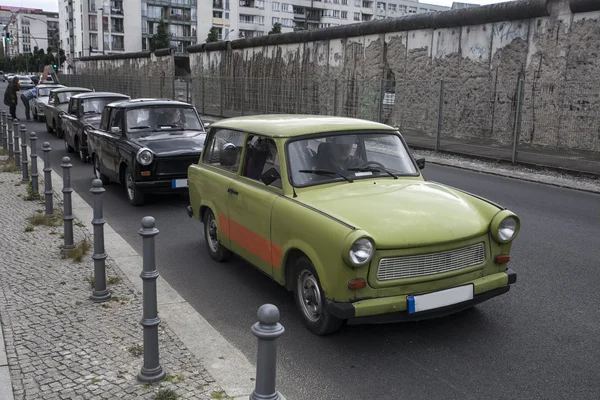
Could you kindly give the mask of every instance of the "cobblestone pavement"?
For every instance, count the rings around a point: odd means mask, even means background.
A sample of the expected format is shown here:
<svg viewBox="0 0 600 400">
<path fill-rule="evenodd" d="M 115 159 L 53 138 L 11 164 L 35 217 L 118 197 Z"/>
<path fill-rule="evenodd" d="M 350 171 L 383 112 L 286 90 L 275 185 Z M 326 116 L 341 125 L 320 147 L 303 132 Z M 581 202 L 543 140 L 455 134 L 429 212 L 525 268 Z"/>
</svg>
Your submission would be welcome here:
<svg viewBox="0 0 600 400">
<path fill-rule="evenodd" d="M 31 217 L 43 218 L 43 201 L 26 199 L 28 195 L 27 184 L 21 184 L 18 173 L 0 172 L 0 320 L 3 332 L 15 399 L 172 399 L 165 390 L 172 390 L 182 399 L 228 398 L 199 362 L 185 347 L 164 322 L 159 326 L 160 360 L 168 375 L 160 384 L 144 385 L 136 381 L 136 376 L 143 364 L 142 345 L 143 329 L 140 323 L 142 315 L 142 297 L 108 257 L 107 262 L 108 287 L 112 292 L 112 300 L 103 304 L 95 304 L 89 300 L 92 288 L 90 280 L 93 274 L 92 247 L 79 263 L 75 258 L 62 258 L 59 247 L 62 243 L 62 220 L 58 218 L 59 226 L 35 225 Z M 89 221 L 74 220 L 75 244 L 93 243 Z"/>
</svg>

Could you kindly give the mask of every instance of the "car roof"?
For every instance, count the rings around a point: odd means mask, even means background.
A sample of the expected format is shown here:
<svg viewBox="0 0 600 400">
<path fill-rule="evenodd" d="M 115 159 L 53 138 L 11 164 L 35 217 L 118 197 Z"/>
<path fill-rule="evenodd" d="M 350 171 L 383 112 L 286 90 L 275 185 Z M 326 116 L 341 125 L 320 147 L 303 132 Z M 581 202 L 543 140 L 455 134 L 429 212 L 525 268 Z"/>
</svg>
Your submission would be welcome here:
<svg viewBox="0 0 600 400">
<path fill-rule="evenodd" d="M 74 95 L 70 98 L 81 99 L 91 98 L 104 97 L 120 97 L 126 99 L 130 97 L 128 96 L 120 93 L 108 92 L 85 92 Z"/>
<path fill-rule="evenodd" d="M 184 102 L 176 100 L 165 99 L 149 98 L 138 98 L 136 99 L 127 100 L 115 103 L 111 103 L 111 107 L 124 108 L 138 108 L 150 106 L 159 106 L 164 105 L 171 106 L 176 105 L 184 107 L 194 107 L 191 104 Z"/>
<path fill-rule="evenodd" d="M 68 92 L 75 91 L 88 92 L 92 92 L 92 90 L 87 88 L 75 87 L 66 87 L 62 86 L 64 87 L 59 87 L 55 89 L 52 90 L 52 92 L 57 93 Z"/>
<path fill-rule="evenodd" d="M 60 84 L 54 83 L 45 83 L 37 85 L 37 88 L 61 88 L 66 86 Z"/>
<path fill-rule="evenodd" d="M 259 115 L 229 118 L 217 121 L 211 124 L 211 128 L 218 127 L 262 134 L 262 135 L 274 137 L 289 137 L 338 131 L 363 130 L 381 130 L 396 131 L 397 129 L 387 125 L 367 120 L 345 117 L 317 115 L 293 114 L 270 114 L 268 115 Z"/>
</svg>

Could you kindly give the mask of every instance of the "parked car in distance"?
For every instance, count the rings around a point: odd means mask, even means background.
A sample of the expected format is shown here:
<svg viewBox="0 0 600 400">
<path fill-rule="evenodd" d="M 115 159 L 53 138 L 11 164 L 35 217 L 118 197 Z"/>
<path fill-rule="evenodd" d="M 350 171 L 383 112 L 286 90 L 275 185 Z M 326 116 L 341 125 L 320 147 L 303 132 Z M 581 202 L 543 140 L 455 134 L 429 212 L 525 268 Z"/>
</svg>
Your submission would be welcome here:
<svg viewBox="0 0 600 400">
<path fill-rule="evenodd" d="M 55 132 L 57 137 L 62 138 L 63 136 L 61 114 L 66 113 L 69 103 L 70 98 L 75 94 L 82 93 L 92 92 L 91 89 L 76 87 L 60 87 L 62 88 L 52 89 L 50 92 L 48 103 L 44 108 L 44 113 L 47 132 L 51 133 Z"/>
<path fill-rule="evenodd" d="M 147 99 L 134 99 L 106 105 L 102 114 L 99 129 L 87 129 L 88 149 L 94 168 L 95 176 L 105 184 L 114 181 L 124 185 L 128 200 L 133 205 L 143 205 L 146 193 L 161 192 L 187 192 L 187 167 L 198 160 L 203 148 L 206 132 L 203 124 L 194 106 L 190 104 L 173 100 Z"/>
<path fill-rule="evenodd" d="M 117 93 L 107 92 L 87 92 L 74 95 L 70 98 L 67 112 L 61 115 L 62 122 L 62 130 L 64 134 L 64 141 L 67 152 L 77 151 L 82 162 L 87 162 L 88 158 L 87 137 L 86 131 L 90 128 L 95 129 L 99 127 L 102 113 L 106 105 L 115 102 L 129 100 L 129 96 Z"/>
<path fill-rule="evenodd" d="M 426 319 L 455 313 L 507 292 L 516 279 L 516 273 L 507 267 L 512 243 L 519 231 L 520 221 L 514 213 L 481 197 L 438 183 L 426 181 L 420 171 L 425 165 L 425 159 L 415 160 L 398 130 L 385 124 L 351 118 L 297 115 L 258 115 L 220 120 L 210 126 L 201 160 L 188 168 L 189 199 L 188 216 L 203 221 L 206 246 L 213 260 L 223 261 L 235 253 L 291 291 L 306 327 L 315 334 L 324 335 L 337 331 L 346 321 L 385 322 Z"/>
<path fill-rule="evenodd" d="M 48 103 L 51 90 L 65 87 L 64 85 L 52 84 L 39 84 L 36 89 L 36 96 L 30 100 L 30 106 L 33 114 L 33 118 L 39 122 L 43 122 L 45 120 L 45 116 L 44 111 Z"/>
<path fill-rule="evenodd" d="M 32 88 L 36 86 L 29 76 L 23 75 L 19 75 L 18 77 L 19 81 L 19 85 L 21 90 L 27 90 Z"/>
</svg>

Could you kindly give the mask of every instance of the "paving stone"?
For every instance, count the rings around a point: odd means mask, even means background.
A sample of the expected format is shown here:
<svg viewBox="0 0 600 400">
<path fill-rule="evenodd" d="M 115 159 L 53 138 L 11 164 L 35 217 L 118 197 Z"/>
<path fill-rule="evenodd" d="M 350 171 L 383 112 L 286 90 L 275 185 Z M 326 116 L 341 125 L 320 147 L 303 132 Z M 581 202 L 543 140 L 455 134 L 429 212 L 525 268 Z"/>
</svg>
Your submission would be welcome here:
<svg viewBox="0 0 600 400">
<path fill-rule="evenodd" d="M 123 302 L 112 301 L 102 304 L 92 303 L 89 299 L 91 289 L 88 278 L 93 274 L 92 247 L 81 263 L 61 256 L 60 251 L 62 227 L 36 226 L 32 232 L 25 232 L 25 227 L 31 224 L 26 220 L 44 207 L 39 201 L 25 201 L 17 195 L 26 195 L 26 185 L 14 186 L 20 179 L 16 173 L 0 173 L 0 247 L 2 254 L 0 261 L 0 316 L 15 399 L 30 400 L 49 399 L 151 399 L 161 387 L 173 388 L 181 398 L 210 399 L 210 393 L 222 390 L 204 368 L 163 321 L 159 327 L 160 351 L 161 363 L 171 376 L 182 375 L 185 379 L 176 383 L 167 382 L 146 386 L 138 382 L 136 377 L 143 364 L 143 358 L 128 351 L 143 342 L 143 329 L 139 324 L 142 314 L 142 296 L 108 257 L 107 262 L 107 275 L 121 277 L 120 283 L 109 286 L 113 296 L 128 299 Z M 93 235 L 87 228 L 74 225 L 74 239 L 76 244 L 85 239 L 93 245 Z"/>
</svg>

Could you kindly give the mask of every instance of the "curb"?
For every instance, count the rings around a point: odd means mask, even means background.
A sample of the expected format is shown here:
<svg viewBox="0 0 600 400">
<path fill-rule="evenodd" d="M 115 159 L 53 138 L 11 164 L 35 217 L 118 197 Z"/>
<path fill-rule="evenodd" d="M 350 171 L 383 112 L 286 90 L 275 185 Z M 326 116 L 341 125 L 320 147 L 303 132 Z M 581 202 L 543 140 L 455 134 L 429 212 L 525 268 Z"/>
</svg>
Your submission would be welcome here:
<svg viewBox="0 0 600 400">
<path fill-rule="evenodd" d="M 159 278 L 157 282 L 157 304 L 160 319 L 165 322 L 191 353 L 199 359 L 206 370 L 227 395 L 235 399 L 248 399 L 255 387 L 256 368 L 243 353 L 231 344 L 164 280 Z M 144 259 L 105 221 L 104 228 L 105 249 L 108 257 L 123 273 L 140 294 L 143 289 L 143 282 L 140 276 Z M 93 218 L 93 209 L 74 190 L 71 194 L 73 214 L 91 231 L 91 222 Z M 62 190 L 63 180 L 53 168 L 52 173 L 53 190 L 57 198 L 62 201 L 63 197 Z M 38 155 L 37 162 L 39 175 L 43 180 L 43 162 Z M 4 400 L 1 390 L 4 385 L 0 378 L 0 399 Z M 43 196 L 43 185 L 40 192 Z M 28 145 L 29 155 L 31 150 Z M 250 334 L 250 326 L 247 333 Z"/>
<path fill-rule="evenodd" d="M 14 400 L 13 388 L 12 386 L 9 366 L 5 350 L 5 345 L 3 335 L 3 330 L 0 325 L 0 399 L 5 400 Z"/>
</svg>

